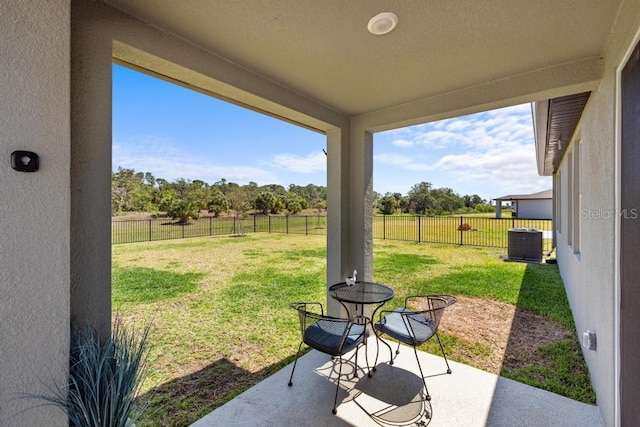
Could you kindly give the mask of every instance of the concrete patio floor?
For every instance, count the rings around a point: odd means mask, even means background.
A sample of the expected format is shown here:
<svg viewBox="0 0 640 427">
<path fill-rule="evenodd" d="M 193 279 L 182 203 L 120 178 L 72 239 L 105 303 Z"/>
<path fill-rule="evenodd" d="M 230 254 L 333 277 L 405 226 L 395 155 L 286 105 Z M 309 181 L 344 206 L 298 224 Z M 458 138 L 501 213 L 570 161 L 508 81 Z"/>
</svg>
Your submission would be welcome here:
<svg viewBox="0 0 640 427">
<path fill-rule="evenodd" d="M 444 359 L 427 353 L 419 352 L 421 363 L 426 375 L 431 401 L 426 401 L 421 397 L 422 384 L 413 351 L 410 347 L 403 347 L 394 364 L 388 365 L 389 351 L 382 345 L 377 369 L 371 379 L 361 370 L 358 378 L 341 379 L 336 416 L 332 414 L 337 372 L 329 356 L 313 350 L 299 359 L 291 387 L 287 387 L 292 365 L 286 367 L 191 425 L 195 427 L 232 426 L 413 426 L 447 427 L 454 426 L 538 426 L 604 426 L 598 408 L 482 371 L 466 365 L 450 362 L 452 374 L 447 375 Z M 353 372 L 354 363 L 352 357 L 343 365 L 343 372 Z M 358 363 L 364 365 L 364 350 L 360 350 Z M 375 355 L 375 345 L 369 345 L 369 354 Z"/>
</svg>

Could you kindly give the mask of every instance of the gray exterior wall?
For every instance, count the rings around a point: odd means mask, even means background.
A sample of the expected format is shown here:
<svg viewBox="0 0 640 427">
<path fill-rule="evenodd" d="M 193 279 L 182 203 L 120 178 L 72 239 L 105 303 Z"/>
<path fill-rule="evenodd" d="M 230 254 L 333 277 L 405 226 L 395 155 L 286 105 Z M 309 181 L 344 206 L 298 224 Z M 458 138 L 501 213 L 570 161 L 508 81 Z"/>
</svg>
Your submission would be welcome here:
<svg viewBox="0 0 640 427">
<path fill-rule="evenodd" d="M 0 425 L 18 427 L 67 425 L 64 413 L 49 407 L 31 408 L 43 402 L 19 397 L 18 393 L 46 393 L 41 382 L 64 384 L 68 365 L 69 330 L 70 224 L 70 111 L 69 105 L 70 53 L 70 0 L 52 0 L 35 4 L 21 0 L 5 0 L 0 3 L 0 137 L 0 219 L 2 226 L 0 247 Z M 10 167 L 10 155 L 15 150 L 33 151 L 40 156 L 40 170 L 34 173 L 17 172 Z"/>
<path fill-rule="evenodd" d="M 552 219 L 552 199 L 544 199 L 542 200 L 517 200 L 517 214 L 518 218 L 535 219 Z"/>
<path fill-rule="evenodd" d="M 584 111 L 579 128 L 568 152 L 574 153 L 577 142 L 581 140 L 579 174 L 576 174 L 575 163 L 570 167 L 572 158 L 566 154 L 560 166 L 560 179 L 554 178 L 555 194 L 560 194 L 556 211 L 560 213 L 560 218 L 556 218 L 556 228 L 561 228 L 556 237 L 557 255 L 561 272 L 574 316 L 578 335 L 588 330 L 597 332 L 597 351 L 583 350 L 597 396 L 597 402 L 606 425 L 615 425 L 618 390 L 616 369 L 618 353 L 617 331 L 616 266 L 616 209 L 617 205 L 616 186 L 616 101 L 617 69 L 625 53 L 629 49 L 640 24 L 640 2 L 625 2 L 605 54 L 605 75 L 600 87 L 593 92 Z M 569 197 L 576 180 L 579 180 L 580 203 L 571 211 Z M 576 246 L 576 226 L 579 222 L 578 248 Z"/>
</svg>

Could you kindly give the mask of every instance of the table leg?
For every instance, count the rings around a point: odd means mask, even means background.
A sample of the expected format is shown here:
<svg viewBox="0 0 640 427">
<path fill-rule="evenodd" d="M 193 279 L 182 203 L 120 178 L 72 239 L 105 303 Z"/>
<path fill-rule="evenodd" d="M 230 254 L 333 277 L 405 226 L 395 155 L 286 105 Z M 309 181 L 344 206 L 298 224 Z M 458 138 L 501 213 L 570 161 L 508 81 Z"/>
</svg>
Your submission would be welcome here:
<svg viewBox="0 0 640 427">
<path fill-rule="evenodd" d="M 393 357 L 393 352 L 389 344 L 384 341 L 380 337 L 376 332 L 373 323 L 374 318 L 375 320 L 375 315 L 379 310 L 379 309 L 386 304 L 384 303 L 380 304 L 373 310 L 371 320 L 370 318 L 371 326 L 372 330 L 376 339 L 376 356 L 373 368 L 373 371 L 376 371 L 378 361 L 380 341 L 389 349 L 391 357 Z"/>
</svg>

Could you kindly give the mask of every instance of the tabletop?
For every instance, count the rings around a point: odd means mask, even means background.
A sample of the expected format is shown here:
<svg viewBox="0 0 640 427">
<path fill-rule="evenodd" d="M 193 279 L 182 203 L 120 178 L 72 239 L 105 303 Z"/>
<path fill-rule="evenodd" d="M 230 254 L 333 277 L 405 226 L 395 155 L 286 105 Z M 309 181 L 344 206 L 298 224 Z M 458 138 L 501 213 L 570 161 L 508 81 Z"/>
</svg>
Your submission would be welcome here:
<svg viewBox="0 0 640 427">
<path fill-rule="evenodd" d="M 392 299 L 395 294 L 394 290 L 388 286 L 377 283 L 363 281 L 359 281 L 350 286 L 343 282 L 335 284 L 329 287 L 329 294 L 335 299 L 339 301 L 358 304 L 373 304 L 382 303 Z"/>
</svg>

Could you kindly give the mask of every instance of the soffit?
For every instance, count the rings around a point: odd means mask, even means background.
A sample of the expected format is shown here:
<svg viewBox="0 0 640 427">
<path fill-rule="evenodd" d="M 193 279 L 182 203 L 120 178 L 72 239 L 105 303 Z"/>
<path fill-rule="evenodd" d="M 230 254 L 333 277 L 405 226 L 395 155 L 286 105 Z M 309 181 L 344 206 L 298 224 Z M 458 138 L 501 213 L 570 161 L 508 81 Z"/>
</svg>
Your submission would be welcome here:
<svg viewBox="0 0 640 427">
<path fill-rule="evenodd" d="M 587 92 L 578 94 L 556 98 L 548 100 L 548 111 L 546 136 L 545 140 L 540 142 L 545 144 L 544 169 L 544 175 L 551 175 L 557 170 L 562 159 L 574 135 L 576 128 L 586 104 L 590 96 L 590 92 Z"/>
<path fill-rule="evenodd" d="M 536 0 L 495 0 L 488 2 L 473 0 L 439 1 L 411 0 L 322 0 L 228 0 L 202 1 L 112 0 L 108 2 L 120 9 L 337 111 L 355 115 L 371 112 L 561 64 L 602 55 L 621 0 L 579 1 Z M 366 29 L 369 18 L 382 11 L 394 11 L 399 17 L 398 28 L 384 36 L 372 36 Z"/>
</svg>

